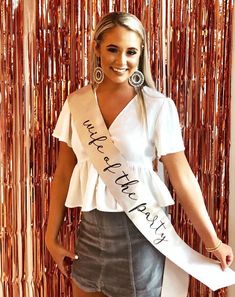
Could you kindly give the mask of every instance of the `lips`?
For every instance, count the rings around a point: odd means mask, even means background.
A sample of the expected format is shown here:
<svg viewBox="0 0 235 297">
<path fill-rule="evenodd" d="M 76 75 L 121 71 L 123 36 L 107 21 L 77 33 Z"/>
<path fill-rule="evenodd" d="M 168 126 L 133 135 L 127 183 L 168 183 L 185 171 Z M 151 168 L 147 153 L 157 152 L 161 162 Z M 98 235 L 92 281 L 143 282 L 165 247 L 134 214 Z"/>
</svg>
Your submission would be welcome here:
<svg viewBox="0 0 235 297">
<path fill-rule="evenodd" d="M 122 74 L 126 72 L 127 68 L 122 68 L 112 67 L 112 70 L 117 73 Z"/>
</svg>

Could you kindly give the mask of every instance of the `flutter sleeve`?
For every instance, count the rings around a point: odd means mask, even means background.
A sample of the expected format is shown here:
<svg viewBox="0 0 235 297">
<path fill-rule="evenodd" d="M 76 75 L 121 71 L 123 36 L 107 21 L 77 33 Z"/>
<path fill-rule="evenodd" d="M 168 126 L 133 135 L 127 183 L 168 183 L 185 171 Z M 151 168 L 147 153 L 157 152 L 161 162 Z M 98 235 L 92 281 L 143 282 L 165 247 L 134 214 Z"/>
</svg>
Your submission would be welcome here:
<svg viewBox="0 0 235 297">
<path fill-rule="evenodd" d="M 156 121 L 155 132 L 155 144 L 157 151 L 158 157 L 159 159 L 163 156 L 168 154 L 177 152 L 182 151 L 185 149 L 183 141 L 182 136 L 178 113 L 174 101 L 170 98 L 165 98 L 163 104 L 159 113 Z"/>
<path fill-rule="evenodd" d="M 72 132 L 71 115 L 68 103 L 68 101 L 66 100 L 63 106 L 58 119 L 54 130 L 52 135 L 57 138 L 61 141 L 66 142 L 68 146 L 72 146 L 71 144 Z"/>
</svg>

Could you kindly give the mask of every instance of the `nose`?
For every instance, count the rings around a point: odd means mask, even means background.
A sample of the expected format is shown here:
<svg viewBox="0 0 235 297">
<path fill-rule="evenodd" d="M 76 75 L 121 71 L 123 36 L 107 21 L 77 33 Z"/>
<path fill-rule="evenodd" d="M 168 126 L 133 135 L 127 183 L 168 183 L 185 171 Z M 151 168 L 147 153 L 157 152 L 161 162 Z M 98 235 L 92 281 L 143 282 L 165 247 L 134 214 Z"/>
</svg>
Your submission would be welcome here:
<svg viewBox="0 0 235 297">
<path fill-rule="evenodd" d="M 116 60 L 116 64 L 117 62 L 118 66 L 122 66 L 126 65 L 126 62 L 127 60 L 125 52 L 121 52 L 117 55 Z"/>
</svg>

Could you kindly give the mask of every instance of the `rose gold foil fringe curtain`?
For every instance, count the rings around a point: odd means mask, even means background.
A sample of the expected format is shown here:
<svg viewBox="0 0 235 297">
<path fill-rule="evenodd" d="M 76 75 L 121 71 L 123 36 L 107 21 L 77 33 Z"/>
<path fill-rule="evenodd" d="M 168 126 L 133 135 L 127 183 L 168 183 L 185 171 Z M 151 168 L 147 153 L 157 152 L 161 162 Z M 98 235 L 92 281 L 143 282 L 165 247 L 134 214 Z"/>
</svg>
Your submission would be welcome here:
<svg viewBox="0 0 235 297">
<path fill-rule="evenodd" d="M 136 14 L 143 22 L 147 30 L 153 74 L 159 90 L 175 99 L 180 114 L 187 154 L 191 165 L 202 187 L 208 209 L 220 237 L 227 242 L 228 230 L 228 199 L 230 123 L 231 30 L 233 1 L 162 0 L 91 1 L 45 0 L 1 0 L 0 31 L 0 130 L 0 254 L 0 297 L 24 297 L 41 296 L 45 297 L 72 296 L 70 282 L 59 273 L 45 248 L 44 237 L 48 211 L 50 185 L 55 167 L 58 145 L 51 135 L 63 103 L 69 93 L 89 82 L 89 51 L 92 31 L 99 18 L 109 11 L 126 11 Z M 176 228 L 183 238 L 196 249 L 205 253 L 204 248 L 180 207 L 178 203 L 172 210 L 173 220 Z M 78 224 L 79 210 L 69 210 L 60 237 L 66 246 L 72 248 L 74 244 L 74 231 Z M 226 296 L 226 289 L 213 293 L 202 285 L 192 279 L 189 293 L 189 297 L 214 296 Z"/>
</svg>

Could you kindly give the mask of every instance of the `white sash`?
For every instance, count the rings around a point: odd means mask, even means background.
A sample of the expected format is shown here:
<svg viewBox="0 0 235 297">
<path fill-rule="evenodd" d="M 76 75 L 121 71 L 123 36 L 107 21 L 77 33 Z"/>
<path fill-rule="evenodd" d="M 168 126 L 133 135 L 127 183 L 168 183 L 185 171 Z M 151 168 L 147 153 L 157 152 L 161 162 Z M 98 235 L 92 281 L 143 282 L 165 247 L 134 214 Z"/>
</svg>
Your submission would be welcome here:
<svg viewBox="0 0 235 297">
<path fill-rule="evenodd" d="M 165 268 L 162 293 L 161 297 L 182 297 L 187 296 L 187 292 L 188 282 L 187 275 L 190 274 L 211 289 L 214 290 L 231 285 L 235 283 L 235 273 L 229 268 L 223 272 L 217 261 L 208 258 L 195 251 L 191 248 L 178 236 L 164 211 L 157 205 L 157 201 L 152 197 L 146 197 L 145 193 L 149 193 L 149 191 L 145 191 L 145 185 L 139 181 L 133 170 L 126 165 L 126 161 L 118 150 L 114 145 L 111 139 L 96 101 L 94 93 L 90 85 L 89 85 L 69 95 L 68 101 L 75 126 L 80 139 L 90 159 L 94 166 L 114 197 L 134 224 L 151 243 L 156 248 L 169 259 L 166 263 Z M 171 288 L 174 283 L 176 287 L 172 291 Z"/>
</svg>

